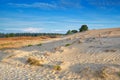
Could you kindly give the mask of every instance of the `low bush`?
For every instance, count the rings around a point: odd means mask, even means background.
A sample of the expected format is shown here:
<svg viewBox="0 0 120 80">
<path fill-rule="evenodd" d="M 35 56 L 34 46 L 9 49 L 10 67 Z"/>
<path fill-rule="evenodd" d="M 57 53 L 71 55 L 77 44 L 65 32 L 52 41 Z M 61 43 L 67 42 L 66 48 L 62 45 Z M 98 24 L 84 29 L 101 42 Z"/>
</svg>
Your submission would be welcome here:
<svg viewBox="0 0 120 80">
<path fill-rule="evenodd" d="M 120 72 L 118 72 L 118 76 L 120 77 Z"/>
<path fill-rule="evenodd" d="M 26 46 L 29 46 L 27 47 L 34 46 L 30 44 Z"/>
<path fill-rule="evenodd" d="M 66 47 L 71 45 L 72 44 L 67 44 L 65 45 Z"/>
<path fill-rule="evenodd" d="M 40 44 L 37 44 L 37 46 L 42 46 L 41 42 Z"/>
</svg>

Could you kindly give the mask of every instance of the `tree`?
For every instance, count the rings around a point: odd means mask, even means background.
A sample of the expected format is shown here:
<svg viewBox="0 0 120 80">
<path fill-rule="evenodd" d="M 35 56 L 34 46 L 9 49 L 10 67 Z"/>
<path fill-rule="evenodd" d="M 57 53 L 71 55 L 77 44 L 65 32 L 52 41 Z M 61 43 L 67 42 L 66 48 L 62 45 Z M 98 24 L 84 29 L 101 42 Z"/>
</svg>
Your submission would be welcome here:
<svg viewBox="0 0 120 80">
<path fill-rule="evenodd" d="M 87 31 L 88 30 L 88 26 L 86 25 L 82 25 L 80 29 L 79 28 L 79 32 Z"/>
<path fill-rule="evenodd" d="M 69 35 L 67 34 L 72 34 L 71 30 L 68 30 L 66 34 Z"/>
</svg>

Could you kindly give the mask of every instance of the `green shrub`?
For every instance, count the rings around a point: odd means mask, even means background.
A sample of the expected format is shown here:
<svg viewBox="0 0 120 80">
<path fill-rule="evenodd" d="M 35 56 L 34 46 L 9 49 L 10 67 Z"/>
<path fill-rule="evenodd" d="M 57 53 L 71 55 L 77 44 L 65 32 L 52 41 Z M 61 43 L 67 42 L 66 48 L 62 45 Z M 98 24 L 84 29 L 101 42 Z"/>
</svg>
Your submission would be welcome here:
<svg viewBox="0 0 120 80">
<path fill-rule="evenodd" d="M 67 44 L 65 45 L 66 47 L 71 45 L 72 44 Z"/>
<path fill-rule="evenodd" d="M 118 72 L 118 76 L 120 77 L 120 72 Z"/>
<path fill-rule="evenodd" d="M 69 35 L 70 34 L 77 33 L 79 31 L 75 30 L 68 30 L 66 34 Z"/>
<path fill-rule="evenodd" d="M 32 46 L 34 45 L 29 44 L 28 47 Z"/>
<path fill-rule="evenodd" d="M 77 33 L 79 31 L 75 30 L 70 31 L 73 33 Z"/>
</svg>

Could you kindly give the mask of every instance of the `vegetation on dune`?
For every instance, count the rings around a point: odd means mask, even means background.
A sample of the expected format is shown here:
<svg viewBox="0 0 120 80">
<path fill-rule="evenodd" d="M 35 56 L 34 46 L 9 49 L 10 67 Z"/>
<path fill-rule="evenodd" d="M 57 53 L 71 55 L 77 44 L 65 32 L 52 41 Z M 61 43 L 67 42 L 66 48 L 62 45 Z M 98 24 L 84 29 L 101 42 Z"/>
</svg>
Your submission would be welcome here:
<svg viewBox="0 0 120 80">
<path fill-rule="evenodd" d="M 80 32 L 87 31 L 88 30 L 88 26 L 87 25 L 83 25 L 79 28 L 79 32 Z M 66 33 L 66 35 L 77 33 L 78 33 L 78 31 L 76 30 L 68 30 Z"/>
</svg>

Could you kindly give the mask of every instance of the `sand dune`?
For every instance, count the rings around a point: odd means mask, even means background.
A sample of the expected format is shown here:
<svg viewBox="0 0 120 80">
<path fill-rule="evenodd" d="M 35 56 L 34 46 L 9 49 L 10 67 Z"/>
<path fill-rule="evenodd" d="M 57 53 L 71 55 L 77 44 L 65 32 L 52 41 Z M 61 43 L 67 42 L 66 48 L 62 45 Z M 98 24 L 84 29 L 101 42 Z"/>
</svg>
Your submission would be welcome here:
<svg viewBox="0 0 120 80">
<path fill-rule="evenodd" d="M 111 29 L 93 30 L 66 36 L 61 38 L 53 39 L 55 40 L 50 40 L 43 42 L 41 46 L 36 45 L 28 47 L 25 47 L 17 49 L 12 49 L 0 50 L 0 76 L 0 80 L 120 80 L 120 28 L 115 28 Z M 29 58 L 33 57 L 33 62 L 28 61 Z"/>
</svg>

